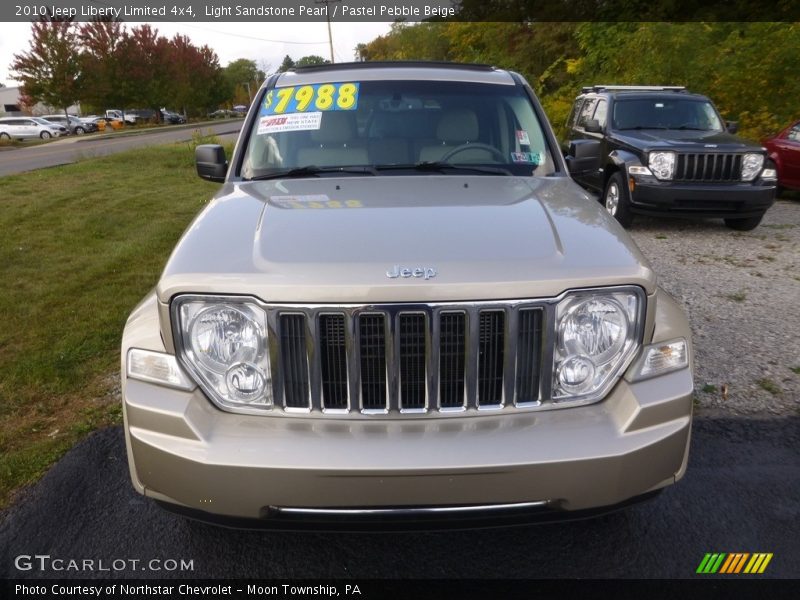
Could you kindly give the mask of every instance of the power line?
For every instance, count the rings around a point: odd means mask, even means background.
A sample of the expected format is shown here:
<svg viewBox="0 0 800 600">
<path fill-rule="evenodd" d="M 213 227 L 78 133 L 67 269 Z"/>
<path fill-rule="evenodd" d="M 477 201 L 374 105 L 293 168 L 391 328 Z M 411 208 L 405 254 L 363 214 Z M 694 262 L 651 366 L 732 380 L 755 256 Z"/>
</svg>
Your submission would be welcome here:
<svg viewBox="0 0 800 600">
<path fill-rule="evenodd" d="M 327 40 L 311 42 L 307 42 L 284 40 L 278 40 L 262 38 L 240 34 L 241 33 L 231 33 L 219 30 L 194 26 L 183 23 L 179 23 L 180 26 L 191 28 L 212 33 L 217 33 L 222 35 L 226 35 L 238 38 L 242 38 L 265 42 L 276 43 L 302 45 L 320 45 L 327 44 Z"/>
</svg>

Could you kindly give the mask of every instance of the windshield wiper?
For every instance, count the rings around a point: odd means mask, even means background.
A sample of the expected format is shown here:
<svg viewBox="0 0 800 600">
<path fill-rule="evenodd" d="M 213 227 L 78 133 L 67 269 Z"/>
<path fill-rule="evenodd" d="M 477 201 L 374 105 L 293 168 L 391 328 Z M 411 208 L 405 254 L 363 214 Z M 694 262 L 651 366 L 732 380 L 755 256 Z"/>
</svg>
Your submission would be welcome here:
<svg viewBox="0 0 800 600">
<path fill-rule="evenodd" d="M 680 126 L 673 129 L 680 130 L 684 130 L 705 131 L 713 131 L 715 130 L 701 127 L 697 127 L 685 125 Z"/>
<path fill-rule="evenodd" d="M 455 164 L 439 161 L 424 161 L 418 163 L 408 164 L 375 165 L 374 168 L 379 171 L 388 170 L 409 170 L 424 171 L 443 172 L 447 170 L 464 170 L 482 173 L 510 176 L 514 176 L 512 172 L 505 168 L 476 165 Z M 535 168 L 537 165 L 530 165 Z"/>
<path fill-rule="evenodd" d="M 378 174 L 376 169 L 370 166 L 342 166 L 320 167 L 313 165 L 281 170 L 261 175 L 253 176 L 247 180 L 251 181 L 266 180 L 284 178 L 295 178 L 311 176 L 318 176 L 321 174 L 337 173 L 348 174 L 364 174 L 376 176 Z"/>
<path fill-rule="evenodd" d="M 662 126 L 633 126 L 635 127 L 630 127 L 618 128 L 618 130 L 636 130 L 655 129 L 659 129 L 664 130 L 668 129 L 668 127 Z"/>
</svg>

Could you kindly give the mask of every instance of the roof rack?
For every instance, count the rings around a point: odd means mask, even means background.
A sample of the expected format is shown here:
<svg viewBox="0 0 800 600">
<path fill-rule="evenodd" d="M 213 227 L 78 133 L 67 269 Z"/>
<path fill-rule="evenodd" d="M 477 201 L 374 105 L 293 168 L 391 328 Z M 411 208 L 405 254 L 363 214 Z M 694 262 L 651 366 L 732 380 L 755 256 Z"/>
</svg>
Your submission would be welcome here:
<svg viewBox="0 0 800 600">
<path fill-rule="evenodd" d="M 302 72 L 308 72 L 320 70 L 349 69 L 378 68 L 439 68 L 464 70 L 491 71 L 495 70 L 494 66 L 486 64 L 468 63 L 459 63 L 443 61 L 423 61 L 415 60 L 413 61 L 368 61 L 337 63 L 329 63 L 312 65 L 297 67 L 292 67 L 287 71 Z"/>
<path fill-rule="evenodd" d="M 633 92 L 638 91 L 660 91 L 683 92 L 687 91 L 685 86 L 647 86 L 625 85 L 596 85 L 592 86 L 586 86 L 582 87 L 582 93 L 609 91 L 629 91 Z"/>
</svg>

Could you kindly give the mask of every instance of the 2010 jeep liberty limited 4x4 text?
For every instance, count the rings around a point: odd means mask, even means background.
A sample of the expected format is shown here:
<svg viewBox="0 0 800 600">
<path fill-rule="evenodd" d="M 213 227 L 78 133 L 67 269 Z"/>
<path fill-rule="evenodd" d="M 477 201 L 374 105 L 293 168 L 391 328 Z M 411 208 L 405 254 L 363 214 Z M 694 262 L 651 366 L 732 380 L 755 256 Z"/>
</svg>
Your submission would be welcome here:
<svg viewBox="0 0 800 600">
<path fill-rule="evenodd" d="M 622 227 L 569 177 L 557 141 L 531 88 L 518 74 L 487 66 L 428 63 L 356 63 L 300 68 L 268 78 L 251 108 L 230 162 L 217 144 L 197 147 L 197 173 L 225 185 L 183 234 L 154 290 L 134 310 L 125 327 L 122 348 L 124 420 L 131 479 L 136 490 L 174 510 L 199 518 L 273 526 L 283 523 L 376 520 L 549 518 L 605 510 L 648 496 L 681 478 L 687 465 L 693 390 L 689 325 L 683 311 L 657 284 L 653 271 Z"/>
</svg>

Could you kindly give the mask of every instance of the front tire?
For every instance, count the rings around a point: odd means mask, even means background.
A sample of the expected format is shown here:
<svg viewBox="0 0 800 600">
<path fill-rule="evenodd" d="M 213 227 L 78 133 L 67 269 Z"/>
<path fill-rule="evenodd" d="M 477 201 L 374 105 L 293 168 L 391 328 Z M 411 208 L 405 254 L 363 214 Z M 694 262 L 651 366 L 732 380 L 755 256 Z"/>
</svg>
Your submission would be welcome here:
<svg viewBox="0 0 800 600">
<path fill-rule="evenodd" d="M 615 172 L 609 179 L 606 185 L 602 200 L 604 206 L 607 212 L 617 220 L 623 227 L 627 228 L 633 223 L 633 215 L 630 209 L 630 202 L 628 189 L 625 183 L 624 178 L 620 172 Z"/>
<path fill-rule="evenodd" d="M 46 139 L 50 139 L 52 136 L 49 132 L 43 131 L 40 134 L 40 138 L 44 140 Z"/>
<path fill-rule="evenodd" d="M 755 217 L 735 219 L 737 218 L 730 218 L 724 219 L 726 226 L 737 231 L 750 231 L 756 228 L 760 223 L 764 215 L 762 214 Z"/>
<path fill-rule="evenodd" d="M 74 131 L 75 134 L 78 135 L 83 135 L 85 132 L 84 128 L 80 127 L 76 127 Z"/>
</svg>

